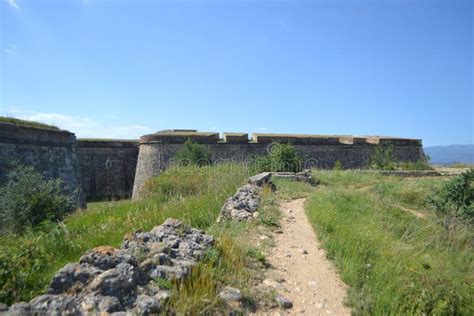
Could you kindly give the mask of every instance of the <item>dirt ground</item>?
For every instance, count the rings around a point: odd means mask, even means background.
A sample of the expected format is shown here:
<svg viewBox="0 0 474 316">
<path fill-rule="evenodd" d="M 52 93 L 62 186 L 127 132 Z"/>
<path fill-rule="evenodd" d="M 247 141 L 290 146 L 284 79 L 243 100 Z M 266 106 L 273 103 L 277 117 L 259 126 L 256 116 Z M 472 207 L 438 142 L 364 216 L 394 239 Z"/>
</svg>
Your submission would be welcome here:
<svg viewBox="0 0 474 316">
<path fill-rule="evenodd" d="M 272 267 L 268 274 L 268 278 L 263 281 L 266 285 L 274 287 L 276 292 L 292 301 L 294 307 L 287 309 L 281 309 L 271 314 L 294 315 L 350 315 L 350 311 L 343 303 L 347 287 L 341 280 L 333 265 L 326 257 L 325 251 L 321 248 L 317 238 L 304 212 L 304 198 L 282 203 L 281 208 L 283 215 L 281 230 L 277 231 L 275 238 L 275 245 L 268 256 L 268 260 Z"/>
</svg>

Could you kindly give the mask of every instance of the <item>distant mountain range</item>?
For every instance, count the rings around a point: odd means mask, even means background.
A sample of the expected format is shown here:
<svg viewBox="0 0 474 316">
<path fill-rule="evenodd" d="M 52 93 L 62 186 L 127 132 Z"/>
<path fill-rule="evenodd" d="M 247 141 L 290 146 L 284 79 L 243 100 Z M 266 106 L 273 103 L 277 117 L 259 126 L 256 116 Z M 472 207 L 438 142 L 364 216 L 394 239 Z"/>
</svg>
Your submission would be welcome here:
<svg viewBox="0 0 474 316">
<path fill-rule="evenodd" d="M 434 164 L 442 164 L 465 163 L 474 163 L 474 145 L 450 145 L 446 146 L 439 146 L 423 147 L 425 154 L 429 155 L 431 159 L 430 162 Z"/>
</svg>

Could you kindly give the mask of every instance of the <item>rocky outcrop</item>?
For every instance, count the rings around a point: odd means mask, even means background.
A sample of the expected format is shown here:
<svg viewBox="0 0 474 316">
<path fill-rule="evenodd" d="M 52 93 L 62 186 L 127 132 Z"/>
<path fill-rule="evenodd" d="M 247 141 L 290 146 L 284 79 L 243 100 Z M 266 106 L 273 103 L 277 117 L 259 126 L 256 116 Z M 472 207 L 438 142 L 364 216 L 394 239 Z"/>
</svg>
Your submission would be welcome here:
<svg viewBox="0 0 474 316">
<path fill-rule="evenodd" d="M 257 210 L 260 203 L 260 195 L 263 185 L 269 185 L 274 191 L 275 187 L 271 181 L 271 173 L 265 172 L 250 177 L 247 184 L 239 188 L 234 196 L 227 199 L 227 200 L 221 209 L 219 217 L 217 219 L 218 223 L 228 220 L 249 221 L 258 217 L 259 213 Z"/>
<path fill-rule="evenodd" d="M 220 214 L 217 220 L 218 223 L 225 221 L 230 219 L 240 221 L 248 221 L 254 218 L 254 214 L 255 214 L 258 208 L 260 201 L 260 195 L 261 188 L 255 185 L 247 184 L 240 188 L 239 188 L 235 195 L 227 200 L 221 209 Z"/>
<path fill-rule="evenodd" d="M 162 287 L 162 279 L 171 280 L 184 278 L 190 271 L 191 267 L 197 263 L 214 243 L 214 238 L 196 229 L 187 227 L 179 221 L 174 219 L 167 219 L 163 224 L 154 228 L 149 232 L 137 232 L 126 235 L 120 249 L 109 247 L 98 247 L 88 251 L 81 257 L 78 263 L 70 263 L 63 267 L 53 278 L 46 294 L 34 298 L 28 303 L 22 302 L 14 304 L 7 310 L 0 314 L 13 315 L 75 315 L 108 313 L 120 315 L 124 313 L 146 315 L 159 313 L 162 309 L 164 301 L 169 298 L 171 294 L 168 289 Z"/>
</svg>

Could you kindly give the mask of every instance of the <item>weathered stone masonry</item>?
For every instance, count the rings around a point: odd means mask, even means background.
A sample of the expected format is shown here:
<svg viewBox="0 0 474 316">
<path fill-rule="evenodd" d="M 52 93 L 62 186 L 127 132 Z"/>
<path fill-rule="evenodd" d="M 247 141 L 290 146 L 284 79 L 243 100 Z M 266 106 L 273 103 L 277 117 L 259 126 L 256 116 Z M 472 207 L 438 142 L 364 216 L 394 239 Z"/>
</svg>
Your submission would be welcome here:
<svg viewBox="0 0 474 316">
<path fill-rule="evenodd" d="M 85 202 L 84 195 L 80 189 L 79 170 L 75 145 L 75 134 L 66 131 L 27 127 L 23 127 L 7 123 L 0 123 L 0 176 L 4 177 L 12 162 L 16 162 L 32 166 L 37 170 L 43 174 L 46 179 L 54 179 L 59 178 L 64 182 L 66 192 L 77 192 L 77 205 L 80 207 L 85 207 Z"/>
<path fill-rule="evenodd" d="M 394 144 L 394 160 L 406 162 L 415 161 L 424 158 L 421 140 L 383 137 L 330 136 L 313 135 L 254 134 L 251 141 L 246 133 L 225 133 L 221 140 L 218 133 L 205 133 L 192 130 L 171 130 L 143 136 L 139 142 L 120 140 L 76 140 L 75 134 L 65 131 L 19 126 L 7 123 L 0 123 L 0 178 L 4 176 L 9 162 L 16 161 L 32 166 L 49 179 L 56 178 L 62 179 L 68 191 L 83 190 L 77 205 L 85 206 L 84 196 L 89 200 L 96 200 L 129 197 L 133 192 L 133 198 L 138 198 L 147 179 L 157 175 L 168 167 L 176 153 L 187 139 L 210 147 L 214 161 L 250 162 L 253 156 L 267 154 L 272 141 L 283 142 L 291 142 L 297 150 L 303 161 L 303 168 L 332 168 L 336 160 L 340 160 L 345 168 L 363 168 L 373 152 L 374 146 L 381 144 Z"/>
<path fill-rule="evenodd" d="M 78 201 L 78 206 L 85 207 L 85 200 L 98 200 L 130 197 L 132 193 L 138 154 L 138 141 L 130 140 L 77 140 L 74 134 L 67 131 L 22 126 L 6 123 L 0 123 L 0 179 L 5 176 L 10 168 L 13 161 L 32 166 L 47 179 L 60 178 L 65 185 L 65 192 L 79 192 Z"/>
<path fill-rule="evenodd" d="M 244 133 L 224 133 L 224 138 L 220 139 L 218 133 L 212 133 L 198 132 L 194 130 L 170 130 L 140 137 L 139 154 L 133 192 L 133 198 L 138 199 L 148 178 L 158 175 L 170 165 L 174 156 L 186 140 L 190 139 L 194 142 L 204 144 L 211 149 L 213 161 L 223 161 L 230 160 L 240 162 L 248 162 L 256 155 L 268 154 L 269 146 L 273 141 L 293 143 L 303 161 L 303 168 L 317 167 L 325 169 L 332 168 L 338 159 L 345 168 L 364 168 L 373 152 L 375 146 L 380 145 L 393 144 L 394 148 L 393 152 L 395 160 L 401 162 L 413 162 L 424 158 L 421 140 L 387 137 L 365 136 L 339 136 L 305 135 L 259 134 L 253 134 L 252 140 L 248 140 L 248 135 Z"/>
<path fill-rule="evenodd" d="M 77 156 L 79 162 L 81 183 L 86 195 L 87 200 L 98 200 L 120 198 L 127 198 L 131 196 L 132 192 L 137 163 L 138 151 L 138 142 L 133 140 L 93 140 L 79 139 L 77 142 Z"/>
</svg>

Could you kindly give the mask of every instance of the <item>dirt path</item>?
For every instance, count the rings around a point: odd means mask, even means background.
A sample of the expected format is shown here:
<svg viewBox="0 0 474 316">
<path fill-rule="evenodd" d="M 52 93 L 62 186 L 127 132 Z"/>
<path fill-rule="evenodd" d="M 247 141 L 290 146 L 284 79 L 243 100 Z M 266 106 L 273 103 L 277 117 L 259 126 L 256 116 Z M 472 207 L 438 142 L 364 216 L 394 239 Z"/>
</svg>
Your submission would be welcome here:
<svg viewBox="0 0 474 316">
<path fill-rule="evenodd" d="M 398 204 L 393 204 L 393 206 L 398 208 L 406 212 L 410 213 L 416 217 L 419 218 L 425 218 L 426 216 L 426 214 L 424 213 L 422 213 L 413 209 L 408 208 Z"/>
<path fill-rule="evenodd" d="M 341 280 L 331 262 L 327 259 L 324 251 L 321 247 L 311 226 L 304 212 L 304 205 L 305 199 L 298 199 L 288 202 L 282 203 L 281 207 L 283 215 L 281 231 L 275 237 L 275 245 L 268 259 L 273 268 L 269 273 L 269 279 L 263 281 L 275 287 L 277 292 L 293 302 L 293 308 L 279 311 L 283 314 L 286 313 L 290 315 L 350 315 L 350 310 L 342 304 L 346 293 L 346 286 Z"/>
</svg>

